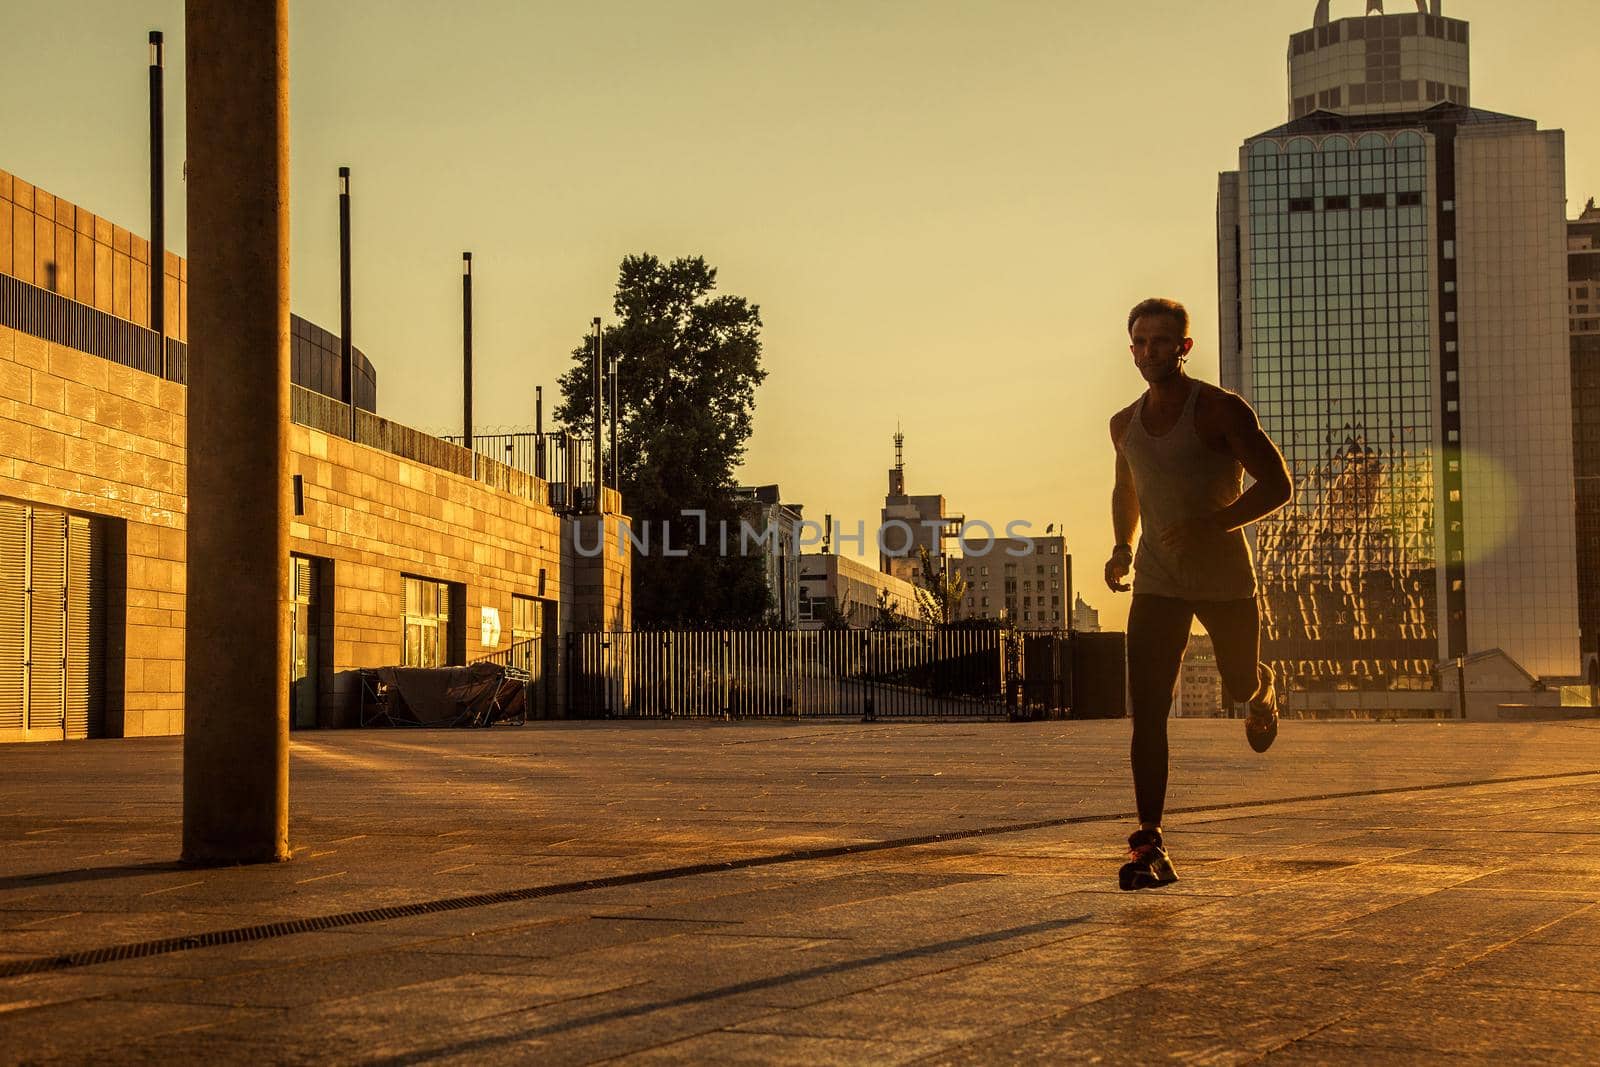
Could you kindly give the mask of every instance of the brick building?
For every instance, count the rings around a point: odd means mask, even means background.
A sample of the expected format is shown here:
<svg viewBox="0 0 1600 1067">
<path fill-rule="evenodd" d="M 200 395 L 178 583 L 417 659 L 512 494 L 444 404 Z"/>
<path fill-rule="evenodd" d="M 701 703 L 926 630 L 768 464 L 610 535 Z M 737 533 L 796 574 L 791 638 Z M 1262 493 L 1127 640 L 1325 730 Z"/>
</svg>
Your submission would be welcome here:
<svg viewBox="0 0 1600 1067">
<path fill-rule="evenodd" d="M 148 244 L 121 228 L 0 171 L 0 741 L 174 734 L 183 728 L 186 589 L 195 581 L 228 581 L 227 575 L 189 575 L 186 568 L 186 462 L 190 447 L 185 414 L 186 264 L 168 253 L 164 339 L 148 330 Z M 298 319 L 294 325 L 290 467 L 301 503 L 292 521 L 290 586 L 284 593 L 286 624 L 296 628 L 290 685 L 297 727 L 351 723 L 359 667 L 463 662 L 539 635 L 551 643 L 563 629 L 624 629 L 630 624 L 629 556 L 618 548 L 621 500 L 607 489 L 601 516 L 564 513 L 551 506 L 548 482 L 374 415 L 377 376 L 364 356 L 356 361 L 357 434 L 348 440 L 349 409 L 337 400 L 340 373 L 328 374 L 339 345 L 324 331 Z"/>
</svg>

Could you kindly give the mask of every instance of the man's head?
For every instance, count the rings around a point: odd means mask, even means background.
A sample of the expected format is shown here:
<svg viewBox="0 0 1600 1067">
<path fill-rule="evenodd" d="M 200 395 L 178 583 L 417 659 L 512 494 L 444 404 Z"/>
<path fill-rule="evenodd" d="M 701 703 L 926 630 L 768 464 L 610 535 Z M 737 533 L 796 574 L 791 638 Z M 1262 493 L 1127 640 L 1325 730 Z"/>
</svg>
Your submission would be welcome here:
<svg viewBox="0 0 1600 1067">
<path fill-rule="evenodd" d="M 1188 336 L 1189 316 L 1183 305 L 1169 299 L 1153 298 L 1139 302 L 1129 313 L 1128 324 L 1131 351 L 1141 375 L 1152 384 L 1181 373 L 1183 361 L 1191 350 L 1193 342 Z"/>
</svg>

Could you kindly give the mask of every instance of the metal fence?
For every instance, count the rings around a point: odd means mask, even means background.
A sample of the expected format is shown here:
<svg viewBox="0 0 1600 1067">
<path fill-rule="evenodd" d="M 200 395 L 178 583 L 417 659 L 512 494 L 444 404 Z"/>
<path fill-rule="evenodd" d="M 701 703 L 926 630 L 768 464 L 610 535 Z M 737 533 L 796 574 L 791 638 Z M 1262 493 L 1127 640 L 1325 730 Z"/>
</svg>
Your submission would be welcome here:
<svg viewBox="0 0 1600 1067">
<path fill-rule="evenodd" d="M 550 637 L 540 636 L 515 642 L 505 649 L 475 658 L 472 662 L 494 663 L 521 671 L 527 674 L 526 709 L 527 717 L 537 719 L 552 718 L 558 715 L 560 707 L 560 686 L 559 657 L 553 653 L 555 642 Z"/>
<path fill-rule="evenodd" d="M 492 434 L 473 434 L 472 452 L 548 483 L 551 505 L 564 510 L 583 511 L 592 510 L 594 456 L 593 439 L 562 432 L 512 432 Z M 464 435 L 443 435 L 439 439 L 458 446 L 464 441 Z"/>
<path fill-rule="evenodd" d="M 187 347 L 175 339 L 158 337 L 152 330 L 8 275 L 0 274 L 0 324 L 33 336 L 180 383 L 186 381 Z"/>
<path fill-rule="evenodd" d="M 851 630 L 623 632 L 569 634 L 567 640 L 569 713 L 581 717 L 676 717 L 847 716 L 868 719 L 900 717 L 1002 718 L 1011 715 L 1005 666 L 1005 635 L 997 630 L 897 632 Z"/>
<path fill-rule="evenodd" d="M 555 487 L 533 476 L 481 454 L 475 456 L 462 447 L 447 440 L 357 409 L 356 443 L 380 449 L 396 456 L 475 480 L 492 487 L 544 505 L 560 506 L 554 498 Z M 349 436 L 349 407 L 338 400 L 295 385 L 291 390 L 291 417 L 294 422 L 339 437 Z"/>
<path fill-rule="evenodd" d="M 931 631 L 820 630 L 692 631 L 578 633 L 567 635 L 564 656 L 566 714 L 577 717 L 655 718 L 702 717 L 1009 718 L 1013 719 L 1122 717 L 1127 711 L 1126 645 L 1121 633 L 1020 632 L 995 629 L 956 629 Z"/>
</svg>

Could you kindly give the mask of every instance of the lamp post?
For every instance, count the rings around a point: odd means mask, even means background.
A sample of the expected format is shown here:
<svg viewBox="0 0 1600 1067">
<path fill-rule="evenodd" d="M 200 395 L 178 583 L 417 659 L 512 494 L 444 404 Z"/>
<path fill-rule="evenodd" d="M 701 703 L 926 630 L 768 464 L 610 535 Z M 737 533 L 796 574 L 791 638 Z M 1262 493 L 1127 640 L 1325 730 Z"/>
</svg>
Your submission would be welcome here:
<svg viewBox="0 0 1600 1067">
<path fill-rule="evenodd" d="M 338 169 L 339 185 L 340 269 L 340 316 L 341 354 L 343 373 L 343 401 L 348 407 L 348 437 L 354 442 L 357 437 L 357 421 L 354 376 L 352 330 L 351 241 L 350 190 L 350 167 L 342 166 Z"/>
<path fill-rule="evenodd" d="M 542 418 L 542 386 L 536 386 L 535 393 L 535 434 L 534 451 L 535 475 L 543 480 L 546 476 L 546 465 L 544 449 Z"/>
<path fill-rule="evenodd" d="M 463 444 L 470 454 L 473 450 L 472 380 L 472 252 L 462 252 L 463 283 Z"/>
<path fill-rule="evenodd" d="M 149 326 L 155 334 L 160 354 L 162 376 L 166 375 L 166 352 L 164 326 L 165 297 L 164 186 L 164 94 L 163 79 L 164 55 L 163 32 L 154 30 L 149 32 L 149 92 L 151 229 L 149 275 Z"/>
<path fill-rule="evenodd" d="M 617 445 L 619 410 L 619 357 L 613 356 L 609 362 L 610 448 L 609 452 L 611 479 L 614 487 L 620 488 L 620 462 Z"/>
<path fill-rule="evenodd" d="M 593 387 L 593 481 L 595 514 L 603 514 L 602 491 L 604 484 L 604 459 L 602 451 L 603 429 L 602 401 L 604 385 L 602 372 L 603 364 L 603 334 L 600 317 L 596 316 L 592 320 L 595 341 L 592 365 Z"/>
</svg>

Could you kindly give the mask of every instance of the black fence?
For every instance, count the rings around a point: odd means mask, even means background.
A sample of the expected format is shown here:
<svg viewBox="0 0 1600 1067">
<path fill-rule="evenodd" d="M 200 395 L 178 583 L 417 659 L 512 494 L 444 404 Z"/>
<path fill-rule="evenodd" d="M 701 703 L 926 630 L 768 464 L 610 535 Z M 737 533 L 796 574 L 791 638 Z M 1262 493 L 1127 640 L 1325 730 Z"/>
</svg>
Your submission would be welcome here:
<svg viewBox="0 0 1600 1067">
<path fill-rule="evenodd" d="M 613 632 L 568 634 L 565 647 L 568 714 L 578 717 L 724 717 L 980 718 L 1119 717 L 1126 714 L 1125 645 L 1120 634 L 1022 633 L 991 628 L 927 631 L 815 630 Z"/>
<path fill-rule="evenodd" d="M 186 382 L 187 350 L 183 343 L 167 337 L 164 360 L 162 340 L 154 331 L 8 275 L 0 275 L 0 325 L 122 365 L 181 383 Z"/>
<path fill-rule="evenodd" d="M 160 337 L 149 328 L 8 275 L 0 275 L 0 325 L 181 384 L 187 384 L 188 346 L 172 337 Z M 342 394 L 343 366 L 338 337 L 304 319 L 291 315 L 291 384 L 337 400 Z M 365 356 L 354 350 L 356 407 L 370 411 L 376 408 L 376 372 Z"/>
<path fill-rule="evenodd" d="M 582 511 L 593 510 L 593 439 L 562 432 L 512 432 L 489 434 L 473 434 L 472 452 L 549 483 L 550 504 L 559 510 Z M 464 435 L 442 435 L 439 439 L 456 445 L 463 445 Z"/>
<path fill-rule="evenodd" d="M 560 686 L 559 657 L 554 654 L 555 642 L 552 637 L 538 636 L 513 643 L 505 649 L 475 658 L 472 663 L 492 663 L 514 669 L 527 676 L 526 714 L 528 718 L 541 719 L 557 717 L 560 705 Z"/>
</svg>

